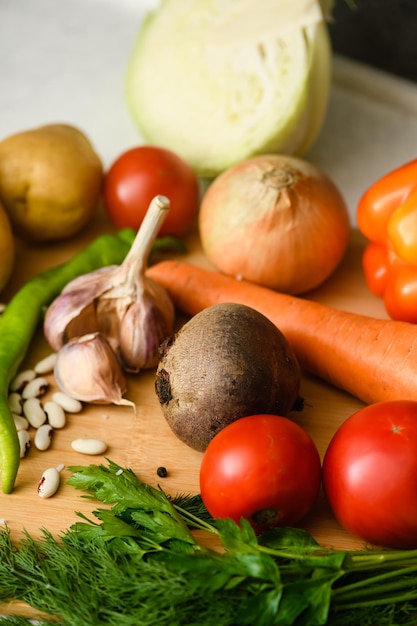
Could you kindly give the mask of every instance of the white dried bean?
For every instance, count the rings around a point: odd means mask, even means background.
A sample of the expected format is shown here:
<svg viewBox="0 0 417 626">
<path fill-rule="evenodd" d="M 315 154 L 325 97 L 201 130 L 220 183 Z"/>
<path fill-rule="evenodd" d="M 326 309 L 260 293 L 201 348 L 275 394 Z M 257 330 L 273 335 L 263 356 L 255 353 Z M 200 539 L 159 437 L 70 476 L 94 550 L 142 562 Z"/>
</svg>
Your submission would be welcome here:
<svg viewBox="0 0 417 626">
<path fill-rule="evenodd" d="M 60 471 L 56 468 L 52 467 L 44 471 L 39 482 L 37 489 L 38 495 L 42 498 L 48 498 L 54 495 L 58 489 L 60 484 Z"/>
<path fill-rule="evenodd" d="M 18 392 L 13 392 L 8 395 L 8 404 L 10 409 L 12 413 L 18 414 L 22 414 L 23 405 L 23 401 L 21 396 Z"/>
<path fill-rule="evenodd" d="M 35 379 L 37 373 L 32 369 L 28 369 L 20 372 L 14 377 L 10 384 L 10 390 L 14 392 L 21 392 L 28 383 Z"/>
<path fill-rule="evenodd" d="M 52 353 L 47 356 L 34 365 L 34 370 L 38 375 L 42 375 L 52 373 L 54 369 L 55 364 L 57 357 L 57 353 Z"/>
<path fill-rule="evenodd" d="M 17 432 L 19 442 L 20 450 L 20 459 L 24 458 L 28 451 L 30 447 L 31 443 L 30 435 L 28 431 L 26 430 L 21 430 Z"/>
<path fill-rule="evenodd" d="M 28 430 L 29 428 L 29 423 L 27 419 L 23 416 L 15 413 L 12 413 L 13 418 L 15 426 L 17 431 L 24 430 Z"/>
<path fill-rule="evenodd" d="M 42 377 L 36 377 L 25 386 L 22 391 L 22 398 L 26 399 L 43 396 L 49 388 L 49 382 L 46 378 Z"/>
<path fill-rule="evenodd" d="M 102 441 L 97 439 L 85 438 L 79 438 L 72 441 L 71 444 L 72 449 L 82 454 L 91 455 L 96 455 L 103 454 L 107 449 L 106 443 Z"/>
<path fill-rule="evenodd" d="M 64 409 L 60 405 L 53 401 L 48 401 L 44 403 L 43 408 L 47 416 L 48 423 L 55 429 L 60 429 L 65 427 L 66 423 L 66 415 Z"/>
<path fill-rule="evenodd" d="M 53 428 L 48 424 L 44 424 L 39 427 L 36 431 L 34 438 L 34 444 L 37 449 L 41 451 L 45 451 L 50 447 L 52 439 L 53 433 Z"/>
<path fill-rule="evenodd" d="M 66 412 L 71 413 L 79 413 L 82 409 L 82 404 L 80 401 L 69 396 L 65 393 L 60 391 L 56 392 L 52 395 L 52 400 L 62 407 Z"/>
<path fill-rule="evenodd" d="M 40 399 L 35 397 L 25 400 L 23 407 L 23 412 L 29 423 L 33 428 L 38 428 L 46 422 L 47 418 L 46 414 L 41 403 Z"/>
</svg>

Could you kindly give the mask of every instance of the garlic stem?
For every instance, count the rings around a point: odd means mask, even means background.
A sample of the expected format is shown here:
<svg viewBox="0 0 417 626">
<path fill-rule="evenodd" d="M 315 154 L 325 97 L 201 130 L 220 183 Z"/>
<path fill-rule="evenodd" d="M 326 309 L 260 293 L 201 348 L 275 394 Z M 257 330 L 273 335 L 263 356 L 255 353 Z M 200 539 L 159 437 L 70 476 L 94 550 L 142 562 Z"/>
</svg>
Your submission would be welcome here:
<svg viewBox="0 0 417 626">
<path fill-rule="evenodd" d="M 162 195 L 158 195 L 153 198 L 151 202 L 131 247 L 121 266 L 125 274 L 125 285 L 130 284 L 137 279 L 138 275 L 144 274 L 153 243 L 168 212 L 170 207 L 170 202 L 168 198 Z"/>
</svg>

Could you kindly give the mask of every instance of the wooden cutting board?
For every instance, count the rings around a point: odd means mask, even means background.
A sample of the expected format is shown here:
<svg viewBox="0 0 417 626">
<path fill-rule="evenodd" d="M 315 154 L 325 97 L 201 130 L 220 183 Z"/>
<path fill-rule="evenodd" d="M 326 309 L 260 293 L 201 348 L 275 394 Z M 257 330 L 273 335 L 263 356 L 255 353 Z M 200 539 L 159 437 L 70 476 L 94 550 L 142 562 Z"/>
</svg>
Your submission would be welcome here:
<svg viewBox="0 0 417 626">
<path fill-rule="evenodd" d="M 14 492 L 8 495 L 0 494 L 0 517 L 6 521 L 15 539 L 19 539 L 25 529 L 37 537 L 42 526 L 57 534 L 77 520 L 75 510 L 90 514 L 95 504 L 80 497 L 80 493 L 64 483 L 71 473 L 66 468 L 62 472 L 62 485 L 54 497 L 44 500 L 37 495 L 37 485 L 43 471 L 48 467 L 63 464 L 67 466 L 104 462 L 107 457 L 125 467 L 132 468 L 140 478 L 154 485 L 160 484 L 169 493 L 199 493 L 198 477 L 201 454 L 189 448 L 173 435 L 163 417 L 154 390 L 154 371 L 149 371 L 129 378 L 127 397 L 136 404 L 136 413 L 129 407 L 87 405 L 80 414 L 68 415 L 67 426 L 62 430 L 55 431 L 50 449 L 44 452 L 37 451 L 33 446 L 21 463 Z M 313 437 L 322 456 L 337 426 L 356 410 L 363 406 L 362 402 L 308 375 L 303 377 L 301 392 L 305 402 L 305 409 L 294 417 Z M 313 299 L 343 309 L 379 317 L 386 317 L 382 304 L 367 291 L 362 274 L 360 261 L 364 240 L 357 231 L 352 231 L 349 249 L 340 267 L 327 283 L 308 296 Z M 101 232 L 112 230 L 103 216 L 99 215 L 82 235 L 64 242 L 40 246 L 18 243 L 18 254 L 12 282 L 0 297 L 4 302 L 28 279 L 46 268 L 63 262 Z M 361 542 L 343 531 L 332 516 L 324 499 L 321 495 L 315 508 L 302 523 L 322 544 L 340 548 L 354 548 L 362 546 Z M 92 437 L 104 440 L 109 446 L 104 456 L 88 457 L 75 452 L 70 447 L 71 440 L 79 437 Z M 30 367 L 51 351 L 40 329 L 21 368 Z M 187 261 L 209 266 L 201 251 L 197 237 L 193 234 L 188 241 Z M 168 469 L 168 477 L 160 479 L 155 471 L 162 465 Z M 57 389 L 52 376 L 50 393 Z"/>
</svg>

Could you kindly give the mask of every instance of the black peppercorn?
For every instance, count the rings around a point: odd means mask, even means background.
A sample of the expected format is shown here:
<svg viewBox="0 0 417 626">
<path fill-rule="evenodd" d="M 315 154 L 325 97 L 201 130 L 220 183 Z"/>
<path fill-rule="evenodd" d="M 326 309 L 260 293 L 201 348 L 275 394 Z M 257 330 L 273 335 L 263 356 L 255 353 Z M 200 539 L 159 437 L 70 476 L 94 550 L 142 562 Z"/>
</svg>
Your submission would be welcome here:
<svg viewBox="0 0 417 626">
<path fill-rule="evenodd" d="M 162 478 L 163 478 L 167 477 L 168 473 L 167 469 L 163 466 L 161 466 L 157 468 L 157 475 Z"/>
</svg>

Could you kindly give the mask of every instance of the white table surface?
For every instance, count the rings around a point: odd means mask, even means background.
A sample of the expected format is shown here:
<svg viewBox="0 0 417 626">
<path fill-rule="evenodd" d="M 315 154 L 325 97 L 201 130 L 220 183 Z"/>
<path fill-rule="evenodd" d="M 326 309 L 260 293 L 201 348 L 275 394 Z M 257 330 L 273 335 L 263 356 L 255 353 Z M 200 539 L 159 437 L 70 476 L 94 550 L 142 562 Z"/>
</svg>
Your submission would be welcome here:
<svg viewBox="0 0 417 626">
<path fill-rule="evenodd" d="M 88 135 L 107 166 L 124 150 L 143 142 L 126 107 L 124 96 L 124 81 L 127 63 L 144 15 L 157 0 L 0 0 L 0 139 L 10 134 L 46 123 L 63 122 L 77 125 Z M 354 225 L 357 200 L 367 186 L 384 173 L 408 160 L 417 157 L 417 85 L 388 75 L 342 58 L 335 57 L 333 86 L 326 120 L 319 138 L 306 158 L 323 168 L 339 186 L 347 201 Z"/>
</svg>

